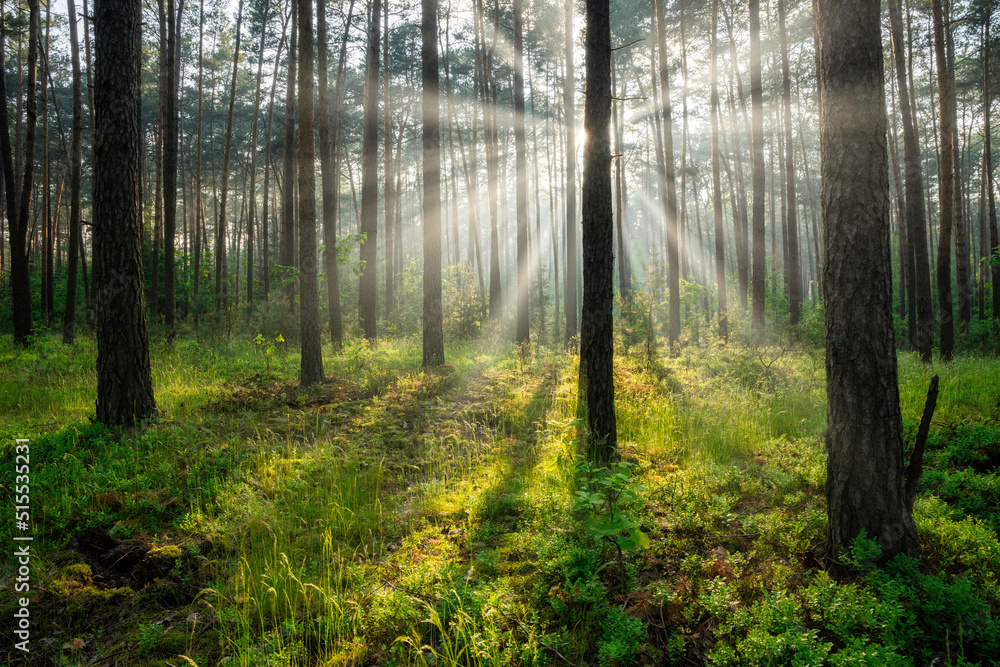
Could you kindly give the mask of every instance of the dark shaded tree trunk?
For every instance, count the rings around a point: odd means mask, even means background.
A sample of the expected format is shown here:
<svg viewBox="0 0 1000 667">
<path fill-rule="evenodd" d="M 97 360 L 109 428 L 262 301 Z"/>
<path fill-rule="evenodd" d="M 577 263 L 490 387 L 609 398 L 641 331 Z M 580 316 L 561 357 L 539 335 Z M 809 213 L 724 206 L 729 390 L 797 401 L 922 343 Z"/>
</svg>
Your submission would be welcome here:
<svg viewBox="0 0 1000 667">
<path fill-rule="evenodd" d="M 299 266 L 301 346 L 300 381 L 303 386 L 323 382 L 323 368 L 319 321 L 315 186 L 314 75 L 313 9 L 311 1 L 299 0 L 297 4 L 297 16 L 300 33 L 297 56 L 298 64 L 298 123 L 299 127 L 298 164 L 298 194 Z"/>
<path fill-rule="evenodd" d="M 75 5 L 75 0 L 68 0 L 67 7 L 69 29 L 72 72 L 72 121 L 70 147 L 70 212 L 68 234 L 67 290 L 63 316 L 63 343 L 69 345 L 74 343 L 76 326 L 77 283 L 80 248 L 80 223 L 83 115 L 82 106 L 82 73 L 80 63 L 79 43 Z"/>
<path fill-rule="evenodd" d="M 359 320 L 366 339 L 373 342 L 376 337 L 377 311 L 377 252 L 378 206 L 378 115 L 380 26 L 382 5 L 381 0 L 373 0 L 370 18 L 364 93 L 362 157 L 361 233 L 365 235 L 361 245 L 360 256 L 363 267 L 359 282 Z"/>
<path fill-rule="evenodd" d="M 578 306 L 577 301 L 577 230 L 576 191 L 575 88 L 575 81 L 573 55 L 573 0 L 565 0 L 565 57 L 566 67 L 563 90 L 566 131 L 565 223 L 566 233 L 565 237 L 566 267 L 564 293 L 565 325 L 565 344 L 568 348 L 578 332 L 577 319 Z"/>
<path fill-rule="evenodd" d="M 941 145 L 939 162 L 940 188 L 940 231 L 937 252 L 937 283 L 940 325 L 940 358 L 946 361 L 952 359 L 954 346 L 954 331 L 951 276 L 951 258 L 952 234 L 955 216 L 955 179 L 954 146 L 955 136 L 951 106 L 954 102 L 954 92 L 948 64 L 945 30 L 942 4 L 943 0 L 931 0 L 932 9 L 935 57 L 939 92 L 938 96 Z"/>
<path fill-rule="evenodd" d="M 587 91 L 584 114 L 585 137 L 582 197 L 583 227 L 583 261 L 584 289 L 581 328 L 581 396 L 585 396 L 589 430 L 587 444 L 589 457 L 596 461 L 610 461 L 618 457 L 613 374 L 613 293 L 614 273 L 610 127 L 612 98 L 611 87 L 611 41 L 609 0 L 586 0 L 586 71 Z M 661 33 L 661 59 L 663 46 Z"/>
<path fill-rule="evenodd" d="M 827 447 L 828 554 L 835 570 L 842 554 L 863 530 L 881 546 L 880 563 L 900 554 L 918 555 L 919 542 L 904 479 L 902 434 L 893 328 L 889 216 L 890 205 L 879 0 L 818 0 L 819 12 L 823 182 L 822 207 L 825 220 L 824 300 L 826 309 Z"/>
<path fill-rule="evenodd" d="M 32 333 L 32 310 L 30 285 L 28 240 L 30 204 L 35 158 L 35 140 L 37 116 L 36 79 L 37 54 L 40 29 L 40 14 L 38 0 L 29 0 L 29 41 L 26 84 L 25 131 L 21 192 L 13 197 L 12 188 L 7 188 L 8 210 L 16 204 L 17 216 L 9 220 L 10 239 L 12 310 L 15 341 L 24 346 L 29 344 Z M 7 135 L 8 129 L 6 104 L 3 104 L 3 134 Z M 10 154 L 9 137 L 4 152 Z M 9 170 L 5 164 L 5 173 Z M 12 174 L 18 173 L 10 169 Z"/>
<path fill-rule="evenodd" d="M 142 211 L 140 196 L 141 164 L 141 102 L 140 97 L 142 12 L 139 0 L 97 0 L 94 10 L 95 56 L 94 96 L 94 287 L 96 306 L 97 360 L 97 394 L 96 419 L 105 424 L 130 426 L 157 414 L 152 383 L 144 298 L 142 252 L 140 238 Z"/>
<path fill-rule="evenodd" d="M 1000 240 L 998 236 L 995 196 L 993 186 L 991 136 L 991 96 L 989 95 L 991 66 L 991 55 L 989 29 L 992 12 L 990 11 L 986 17 L 985 26 L 984 49 L 984 122 L 984 177 L 986 181 L 988 209 L 988 216 L 982 235 L 984 240 L 988 238 L 987 258 L 997 251 Z M 1000 321 L 1000 264 L 990 266 L 990 271 L 992 298 L 992 315 L 994 322 Z"/>
<path fill-rule="evenodd" d="M 423 367 L 441 366 L 444 362 L 443 323 L 442 307 L 441 202 L 440 116 L 437 0 L 422 0 L 421 38 L 422 88 L 422 110 L 423 198 L 422 202 L 423 224 Z"/>
</svg>

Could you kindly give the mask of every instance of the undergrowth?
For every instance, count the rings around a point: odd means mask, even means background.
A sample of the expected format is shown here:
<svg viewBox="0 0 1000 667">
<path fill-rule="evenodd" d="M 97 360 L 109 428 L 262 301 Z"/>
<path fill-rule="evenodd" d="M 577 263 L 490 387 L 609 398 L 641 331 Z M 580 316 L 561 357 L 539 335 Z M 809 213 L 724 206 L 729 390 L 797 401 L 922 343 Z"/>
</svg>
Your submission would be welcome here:
<svg viewBox="0 0 1000 667">
<path fill-rule="evenodd" d="M 825 393 L 823 358 L 809 345 L 717 340 L 709 323 L 672 356 L 647 334 L 656 311 L 641 303 L 620 341 L 615 370 L 621 462 L 599 468 L 579 458 L 586 427 L 577 418 L 576 357 L 543 349 L 452 341 L 442 370 L 421 370 L 419 339 L 348 340 L 338 353 L 325 352 L 326 383 L 299 389 L 293 332 L 262 330 L 242 340 L 188 336 L 152 347 L 159 418 L 134 430 L 116 430 L 92 423 L 95 343 L 85 336 L 71 349 L 44 335 L 27 350 L 0 342 L 0 433 L 5 453 L 0 484 L 12 486 L 14 437 L 31 437 L 32 533 L 33 664 L 264 665 L 447 665 L 808 664 L 823 665 L 996 664 L 1000 649 L 1000 558 L 997 467 L 1000 462 L 1000 361 L 972 356 L 926 368 L 910 355 L 900 357 L 901 401 L 907 438 L 912 442 L 930 375 L 941 375 L 941 391 L 915 514 L 924 552 L 919 560 L 898 558 L 882 570 L 871 567 L 873 543 L 862 536 L 852 548 L 853 575 L 835 580 L 824 571 Z M 15 599 L 0 598 L 1 614 L 13 613 Z"/>
</svg>

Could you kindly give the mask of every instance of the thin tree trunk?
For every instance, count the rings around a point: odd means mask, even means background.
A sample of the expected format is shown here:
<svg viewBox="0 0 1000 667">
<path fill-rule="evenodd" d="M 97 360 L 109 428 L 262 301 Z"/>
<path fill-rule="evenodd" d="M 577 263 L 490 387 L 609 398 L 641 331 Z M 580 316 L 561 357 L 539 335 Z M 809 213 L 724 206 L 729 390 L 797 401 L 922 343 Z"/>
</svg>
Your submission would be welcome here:
<svg viewBox="0 0 1000 667">
<path fill-rule="evenodd" d="M 373 342 L 376 337 L 377 311 L 377 274 L 378 184 L 377 180 L 378 136 L 379 60 L 380 31 L 382 0 L 373 0 L 370 20 L 365 81 L 363 119 L 361 228 L 363 239 L 360 254 L 363 267 L 359 283 L 359 319 L 366 339 Z"/>
<path fill-rule="evenodd" d="M 680 334 L 680 308 L 677 198 L 675 177 L 671 106 L 669 91 L 669 67 L 666 46 L 667 39 L 664 6 L 665 0 L 655 0 L 657 19 L 661 97 L 663 113 L 663 132 L 666 198 L 664 202 L 667 247 L 669 306 L 669 318 L 668 339 L 672 354 L 676 354 L 676 347 Z"/>
<path fill-rule="evenodd" d="M 350 2 L 341 43 L 335 87 L 334 119 L 332 132 L 328 96 L 328 74 L 326 0 L 317 0 L 317 18 L 319 85 L 319 122 L 320 156 L 322 175 L 323 217 L 325 270 L 328 289 L 329 324 L 333 348 L 338 349 L 342 346 L 343 335 L 340 299 L 336 224 L 339 186 L 335 179 L 334 148 L 336 135 L 339 130 L 342 99 L 342 80 L 346 57 L 346 50 L 355 2 Z"/>
<path fill-rule="evenodd" d="M 718 25 L 719 0 L 713 0 L 712 11 L 711 44 L 710 99 L 713 202 L 715 245 L 715 261 L 719 315 L 719 336 L 725 341 L 728 336 L 727 299 L 725 267 L 723 209 L 720 170 L 719 133 L 719 106 L 717 62 L 718 54 L 718 41 L 717 37 Z"/>
<path fill-rule="evenodd" d="M 940 213 L 940 236 L 938 246 L 937 276 L 940 325 L 940 358 L 946 361 L 952 359 L 954 346 L 954 330 L 951 283 L 951 252 L 955 202 L 954 127 L 951 109 L 954 99 L 951 78 L 949 74 L 942 0 L 932 0 L 932 10 L 934 29 L 934 40 L 939 92 L 938 98 L 941 133 L 941 142 L 939 178 L 941 182 Z"/>
<path fill-rule="evenodd" d="M 765 323 L 765 182 L 763 112 L 761 65 L 759 0 L 750 0 L 750 40 L 751 100 L 753 121 L 752 136 L 752 149 L 753 153 L 752 168 L 753 203 L 752 218 L 752 263 L 751 282 L 752 286 L 751 325 L 753 336 L 758 339 L 763 338 Z"/>
<path fill-rule="evenodd" d="M 566 267 L 564 291 L 565 326 L 564 344 L 568 348 L 578 332 L 577 321 L 578 308 L 577 303 L 577 224 L 575 183 L 576 179 L 576 153 L 575 130 L 576 119 L 575 104 L 575 85 L 573 43 L 573 0 L 564 0 L 565 20 L 565 71 L 563 95 L 566 131 L 566 171 L 565 186 L 566 198 L 565 239 Z"/>
<path fill-rule="evenodd" d="M 82 75 L 81 71 L 75 0 L 68 0 L 67 4 L 72 72 L 72 116 L 70 170 L 70 208 L 68 250 L 67 288 L 63 322 L 63 343 L 69 345 L 74 344 L 76 325 L 76 308 L 78 261 L 80 250 L 79 240 L 80 236 L 81 179 L 82 165 Z"/>
<path fill-rule="evenodd" d="M 281 267 L 283 287 L 290 311 L 294 311 L 295 295 L 295 280 L 291 268 L 295 261 L 295 210 L 294 187 L 297 154 L 296 149 L 296 97 L 295 90 L 297 55 L 298 23 L 295 19 L 297 12 L 297 0 L 290 0 L 291 33 L 288 56 L 284 128 L 283 176 L 284 188 L 281 193 L 281 213 L 278 263 Z"/>
<path fill-rule="evenodd" d="M 228 281 L 226 259 L 226 220 L 230 170 L 230 158 L 232 142 L 234 108 L 236 93 L 236 89 L 243 9 L 243 0 L 240 0 L 237 20 L 233 62 L 233 70 L 230 87 L 226 133 L 223 156 L 221 187 L 221 195 L 216 233 L 215 264 L 216 273 L 215 278 L 216 312 L 227 305 Z"/>
</svg>

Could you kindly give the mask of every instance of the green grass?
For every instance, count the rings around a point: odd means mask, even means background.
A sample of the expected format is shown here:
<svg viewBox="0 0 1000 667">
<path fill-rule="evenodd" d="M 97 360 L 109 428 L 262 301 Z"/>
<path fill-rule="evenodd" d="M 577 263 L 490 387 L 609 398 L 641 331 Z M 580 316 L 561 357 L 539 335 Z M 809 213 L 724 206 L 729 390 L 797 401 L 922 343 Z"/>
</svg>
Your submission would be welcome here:
<svg viewBox="0 0 1000 667">
<path fill-rule="evenodd" d="M 86 649 L 62 648 L 62 639 L 39 648 L 44 661 L 63 665 L 119 659 L 134 664 L 336 665 L 341 664 L 420 665 L 651 664 L 921 664 L 944 652 L 956 664 L 987 664 L 1000 649 L 1000 628 L 991 613 L 1000 604 L 997 465 L 1000 361 L 970 356 L 928 368 L 909 355 L 900 355 L 900 394 L 907 434 L 911 441 L 931 373 L 941 375 L 941 392 L 915 515 L 925 551 L 920 561 L 899 560 L 884 570 L 865 569 L 837 582 L 817 567 L 825 537 L 825 388 L 822 356 L 807 346 L 721 345 L 705 330 L 675 358 L 620 347 L 615 366 L 619 439 L 628 472 L 619 480 L 572 464 L 581 450 L 575 357 L 538 348 L 526 354 L 494 342 L 449 343 L 447 368 L 424 372 L 417 338 L 387 339 L 373 346 L 351 338 L 336 355 L 324 349 L 327 383 L 300 390 L 294 342 L 276 343 L 270 355 L 252 340 L 186 336 L 151 349 L 160 418 L 136 430 L 115 430 L 92 424 L 95 343 L 84 335 L 73 349 L 44 334 L 26 351 L 0 339 L 0 431 L 7 451 L 15 437 L 30 436 L 34 533 L 33 614 L 41 637 L 50 627 L 86 641 Z M 650 538 L 648 547 L 599 530 L 617 520 Z M 104 539 L 129 566 L 122 573 L 84 542 Z M 6 453 L 0 483 L 11 484 L 12 454 Z M 580 487 L 601 493 L 600 502 L 581 502 Z M 15 601 L 5 596 L 0 613 L 10 612 Z"/>
</svg>

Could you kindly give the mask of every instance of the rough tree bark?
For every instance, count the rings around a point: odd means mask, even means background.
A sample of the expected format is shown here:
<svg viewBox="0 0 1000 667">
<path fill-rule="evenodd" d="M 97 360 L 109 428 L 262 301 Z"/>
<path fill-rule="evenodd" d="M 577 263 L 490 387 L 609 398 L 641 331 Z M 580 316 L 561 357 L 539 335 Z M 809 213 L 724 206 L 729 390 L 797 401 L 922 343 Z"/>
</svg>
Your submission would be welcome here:
<svg viewBox="0 0 1000 667">
<path fill-rule="evenodd" d="M 361 233 L 365 235 L 361 244 L 360 257 L 363 267 L 359 282 L 359 319 L 365 338 L 373 342 L 376 337 L 377 309 L 377 259 L 378 199 L 378 115 L 380 26 L 382 5 L 381 0 L 373 0 L 369 28 L 363 110 L 361 221 Z"/>
<path fill-rule="evenodd" d="M 582 198 L 583 228 L 583 264 L 584 286 L 581 331 L 581 395 L 585 396 L 589 430 L 587 445 L 590 458 L 597 461 L 610 461 L 618 456 L 613 374 L 613 290 L 614 276 L 610 125 L 611 115 L 611 41 L 609 0 L 586 0 L 586 71 L 587 91 L 584 114 L 585 135 Z"/>
<path fill-rule="evenodd" d="M 441 366 L 444 362 L 443 323 L 442 306 L 441 201 L 440 117 L 439 78 L 437 0 L 422 0 L 422 18 L 421 25 L 422 99 L 423 199 L 422 204 L 423 226 L 423 367 Z"/>
<path fill-rule="evenodd" d="M 94 9 L 95 61 L 94 92 L 94 286 L 96 306 L 97 362 L 97 420 L 105 424 L 129 426 L 156 414 L 152 383 L 144 298 L 142 252 L 140 238 L 142 211 L 140 198 L 141 132 L 140 72 L 142 9 L 139 0 L 97 0 Z"/>
<path fill-rule="evenodd" d="M 318 283 L 315 185 L 314 62 L 313 10 L 311 1 L 301 0 L 297 3 L 299 28 L 298 61 L 298 123 L 299 127 L 298 166 L 299 267 L 301 344 L 300 384 L 307 385 L 323 382 L 323 372 L 318 305 Z"/>
<path fill-rule="evenodd" d="M 835 570 L 841 554 L 863 530 L 881 546 L 880 563 L 901 553 L 914 556 L 920 549 L 911 504 L 907 501 L 893 325 L 890 248 L 888 163 L 879 0 L 819 0 L 821 102 L 823 121 L 821 129 L 825 258 L 823 287 L 826 311 L 827 445 L 828 555 Z"/>
</svg>

